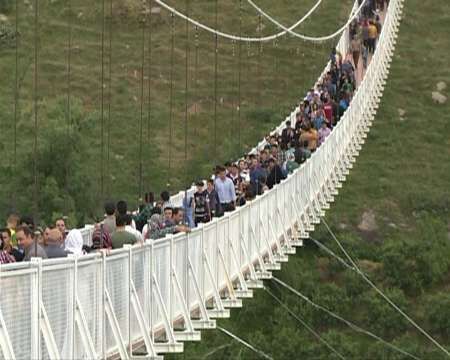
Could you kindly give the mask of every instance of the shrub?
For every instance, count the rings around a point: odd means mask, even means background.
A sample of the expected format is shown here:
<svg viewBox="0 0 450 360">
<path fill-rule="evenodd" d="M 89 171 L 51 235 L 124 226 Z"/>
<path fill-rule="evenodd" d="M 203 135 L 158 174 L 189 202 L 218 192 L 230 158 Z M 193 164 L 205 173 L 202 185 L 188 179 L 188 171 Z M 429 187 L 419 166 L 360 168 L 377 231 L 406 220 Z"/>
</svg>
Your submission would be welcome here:
<svg viewBox="0 0 450 360">
<path fill-rule="evenodd" d="M 15 30 L 10 24 L 6 23 L 0 23 L 0 48 L 3 47 L 13 47 L 15 46 L 16 36 L 18 35 Z M 0 11 L 1 13 L 1 8 Z"/>
<path fill-rule="evenodd" d="M 367 317 L 364 322 L 372 325 L 370 330 L 381 336 L 394 336 L 397 334 L 405 331 L 407 327 L 407 323 L 401 314 L 391 307 L 391 305 L 387 303 L 387 301 L 373 291 L 370 291 L 364 296 L 363 303 L 366 308 L 365 316 Z M 381 289 L 400 309 L 405 310 L 408 306 L 408 302 L 403 292 L 399 289 Z"/>
<path fill-rule="evenodd" d="M 448 293 L 441 292 L 437 294 L 432 296 L 428 300 L 427 312 L 427 316 L 430 326 L 435 333 L 441 335 L 446 336 L 450 336 L 450 298 Z"/>
<path fill-rule="evenodd" d="M 363 280 L 361 276 L 354 271 L 349 269 L 344 272 L 343 278 L 343 282 L 345 290 L 347 294 L 350 299 L 355 300 L 364 294 L 369 288 L 365 281 Z"/>
</svg>

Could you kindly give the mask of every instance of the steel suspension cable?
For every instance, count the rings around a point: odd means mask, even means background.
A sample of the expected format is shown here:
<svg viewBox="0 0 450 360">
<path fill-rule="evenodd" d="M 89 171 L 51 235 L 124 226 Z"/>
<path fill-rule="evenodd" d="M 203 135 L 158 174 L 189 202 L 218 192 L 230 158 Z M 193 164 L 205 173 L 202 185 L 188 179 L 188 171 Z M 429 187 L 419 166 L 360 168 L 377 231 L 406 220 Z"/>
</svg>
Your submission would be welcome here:
<svg viewBox="0 0 450 360">
<path fill-rule="evenodd" d="M 185 20 L 186 20 L 202 29 L 221 37 L 231 40 L 246 42 L 252 42 L 271 41 L 277 38 L 285 35 L 287 31 L 282 31 L 278 33 L 260 38 L 261 37 L 243 37 L 242 35 L 238 36 L 231 34 L 225 33 L 212 28 L 195 20 L 190 18 L 167 4 L 161 0 L 153 0 L 157 3 L 173 14 Z M 306 20 L 318 7 L 321 4 L 322 0 L 318 0 L 314 6 L 298 21 L 289 28 L 289 30 L 293 30 Z"/>
<path fill-rule="evenodd" d="M 104 83 L 105 75 L 104 64 L 105 42 L 105 0 L 102 0 L 102 7 L 101 14 L 102 18 L 101 31 L 101 82 L 100 86 L 101 90 L 101 106 L 100 108 L 101 112 L 100 117 L 101 115 L 101 154 L 100 159 L 101 163 L 100 174 L 100 193 L 101 201 L 104 201 L 104 173 L 105 169 L 104 158 L 104 151 L 105 147 L 104 140 L 104 124 L 105 120 L 104 115 Z"/>
<path fill-rule="evenodd" d="M 172 150 L 173 142 L 172 144 L 173 126 L 173 97 L 174 75 L 174 40 L 175 36 L 174 31 L 174 21 L 175 17 L 174 14 L 171 14 L 171 31 L 170 29 L 171 37 L 170 60 L 170 82 L 169 105 L 169 144 L 168 163 L 167 186 L 170 191 L 171 186 L 172 156 Z"/>
<path fill-rule="evenodd" d="M 185 218 L 187 215 L 189 205 L 187 197 L 188 181 L 189 172 L 188 171 L 188 129 L 189 107 L 188 108 L 189 100 L 189 55 L 190 51 L 189 44 L 189 23 L 186 19 L 185 24 L 185 37 L 186 35 L 185 44 L 185 98 L 184 131 L 184 147 L 185 177 L 184 181 L 185 197 L 186 205 Z M 186 14 L 189 14 L 189 0 L 186 0 Z"/>
<path fill-rule="evenodd" d="M 368 0 L 363 0 L 355 12 L 351 14 L 347 22 L 341 27 L 333 33 L 325 36 L 321 36 L 317 37 L 300 34 L 285 26 L 273 18 L 256 5 L 252 0 L 247 0 L 248 3 L 253 7 L 261 14 L 274 24 L 288 33 L 293 36 L 302 39 L 306 41 L 316 42 L 320 42 L 335 38 L 345 31 L 350 24 L 359 14 L 362 8 Z"/>
<path fill-rule="evenodd" d="M 72 147 L 70 136 L 71 128 L 72 124 L 71 109 L 71 64 L 72 42 L 72 0 L 67 0 L 68 12 L 67 28 L 68 34 L 68 42 L 67 69 L 67 97 L 66 112 L 67 130 L 66 137 L 69 142 L 69 147 Z M 65 172 L 64 187 L 65 191 L 64 202 L 64 211 L 67 216 L 68 212 L 68 187 L 70 172 L 69 162 L 67 160 L 65 163 Z"/>
<path fill-rule="evenodd" d="M 322 250 L 333 257 L 337 260 L 344 266 L 348 269 L 353 270 L 351 271 L 356 271 L 356 269 L 345 261 L 345 260 L 340 257 L 329 248 L 325 245 L 319 241 L 311 237 L 308 238 L 311 240 Z"/>
<path fill-rule="evenodd" d="M 337 355 L 340 359 L 345 360 L 345 357 L 341 354 L 318 333 L 305 322 L 301 317 L 296 314 L 286 305 L 275 295 L 267 288 L 265 286 L 264 289 L 280 306 L 284 309 L 295 319 L 301 324 L 315 337 L 321 342 L 332 352 Z"/>
<path fill-rule="evenodd" d="M 112 50 L 112 46 L 113 28 L 112 24 L 113 18 L 113 0 L 110 0 L 109 4 L 110 8 L 110 17 L 108 26 L 109 40 L 109 45 L 108 74 L 108 93 L 107 124 L 106 162 L 106 168 L 109 169 L 111 168 L 110 163 L 111 134 L 112 100 Z M 111 178 L 109 175 L 106 184 L 106 193 L 109 199 L 111 192 Z"/>
<path fill-rule="evenodd" d="M 197 119 L 198 111 L 198 104 L 199 100 L 198 93 L 198 83 L 199 61 L 199 35 L 198 28 L 199 27 L 195 26 L 195 38 L 194 42 L 195 46 L 194 62 L 194 75 L 193 84 L 194 84 L 192 93 L 191 95 L 194 100 L 194 114 Z M 196 128 L 194 126 L 194 135 L 197 136 Z"/>
<path fill-rule="evenodd" d="M 283 84 L 284 78 L 282 72 L 282 65 L 281 58 L 278 54 L 276 57 L 276 82 L 278 86 L 278 89 L 282 88 L 281 89 L 280 93 L 282 93 L 284 87 Z M 284 106 L 281 102 L 277 102 L 278 106 L 277 113 L 281 115 L 281 120 L 283 120 L 283 116 Z M 282 52 L 284 49 L 284 38 L 280 38 L 277 42 L 277 47 L 281 50 L 278 50 Z"/>
<path fill-rule="evenodd" d="M 272 90 L 273 92 L 277 91 L 275 90 L 278 78 L 278 63 L 277 59 L 278 45 L 278 41 L 279 40 L 275 39 L 272 44 L 273 48 L 273 80 L 274 78 Z M 275 101 L 273 101 L 272 104 L 272 109 L 273 113 L 277 113 L 278 108 L 277 110 L 276 108 L 277 106 Z M 277 96 L 273 96 L 274 99 Z"/>
<path fill-rule="evenodd" d="M 346 257 L 350 262 L 356 270 L 356 271 L 369 285 L 399 313 L 411 324 L 437 347 L 449 357 L 450 357 L 450 353 L 436 340 L 421 327 L 410 317 L 402 310 L 369 279 L 364 272 L 363 273 L 356 263 L 346 250 L 324 219 L 322 219 L 325 226 L 330 234 Z"/>
<path fill-rule="evenodd" d="M 148 5 L 150 10 L 148 18 L 149 23 L 148 30 L 148 67 L 147 71 L 148 75 L 148 90 L 147 97 L 148 95 L 147 112 L 147 130 L 146 145 L 146 149 L 149 150 L 151 141 L 151 129 L 152 107 L 152 93 L 151 89 L 152 75 L 152 13 L 150 4 L 152 2 L 148 0 Z M 151 158 L 147 152 L 148 162 L 147 166 L 148 172 L 148 177 L 147 181 L 149 186 L 151 181 Z"/>
<path fill-rule="evenodd" d="M 215 54 L 214 63 L 214 153 L 213 151 L 214 166 L 217 165 L 217 112 L 218 90 L 218 36 L 219 35 L 215 34 L 215 46 L 214 44 L 215 49 L 214 54 Z M 215 25 L 217 29 L 218 23 L 218 0 L 215 0 Z"/>
<path fill-rule="evenodd" d="M 15 10 L 16 15 L 15 30 L 15 80 L 14 103 L 14 113 L 13 136 L 13 178 L 17 179 L 17 132 L 19 109 L 19 73 L 18 69 L 19 63 L 19 19 L 20 21 L 19 12 L 19 1 L 16 1 Z M 12 197 L 13 210 L 15 213 L 17 205 L 17 189 L 15 185 L 13 186 Z"/>
<path fill-rule="evenodd" d="M 138 202 L 141 202 L 143 198 L 143 137 L 144 115 L 144 82 L 145 60 L 145 44 L 146 22 L 147 20 L 145 15 L 142 23 L 141 42 L 141 68 L 140 91 L 140 108 L 139 131 L 139 155 L 138 194 Z"/>
<path fill-rule="evenodd" d="M 236 155 L 241 156 L 242 154 L 241 131 L 241 108 L 242 104 L 241 93 L 241 88 L 242 66 L 242 42 L 238 42 L 238 47 L 238 102 L 238 154 Z M 241 38 L 242 32 L 242 0 L 239 0 L 239 35 Z"/>
<path fill-rule="evenodd" d="M 257 58 L 257 69 L 256 74 L 257 72 L 257 81 L 262 83 L 261 76 L 261 62 L 263 47 L 263 42 L 260 42 L 258 48 L 257 53 L 258 51 Z M 258 32 L 261 38 L 262 36 L 262 17 L 259 13 L 258 18 Z M 260 105 L 262 99 L 258 95 L 257 100 L 257 105 Z M 262 84 L 260 83 L 258 87 L 259 89 L 263 89 Z"/>
<path fill-rule="evenodd" d="M 231 84 L 232 92 L 231 96 L 230 94 L 231 108 L 231 120 L 230 133 L 230 137 L 232 140 L 235 132 L 235 113 L 236 99 L 235 94 L 237 83 L 237 76 L 235 72 L 233 70 L 232 75 L 232 86 Z M 234 68 L 236 61 L 236 43 L 233 39 L 231 42 L 232 50 L 232 58 L 231 62 Z"/>
<path fill-rule="evenodd" d="M 244 95 L 240 95 L 245 99 L 246 95 L 248 96 L 252 94 L 248 91 L 248 87 L 244 86 L 249 83 L 248 79 L 251 79 L 251 72 L 252 68 L 251 63 L 252 56 L 251 43 L 246 43 L 246 57 L 244 67 L 245 74 L 243 83 L 244 87 Z M 241 154 L 247 151 L 245 141 L 245 134 L 244 130 L 246 123 L 248 119 L 246 115 L 242 118 L 241 116 L 240 127 L 240 132 Z M 246 101 L 241 99 L 241 107 L 242 105 Z"/>
<path fill-rule="evenodd" d="M 273 358 L 265 353 L 261 350 L 258 349 L 254 346 L 250 344 L 236 335 L 225 329 L 219 326 L 217 326 L 218 331 L 219 330 L 233 339 L 237 341 L 251 350 L 262 357 L 268 360 L 273 360 Z"/>
<path fill-rule="evenodd" d="M 332 317 L 340 321 L 345 324 L 353 330 L 362 334 L 364 334 L 382 343 L 393 350 L 398 352 L 404 355 L 412 358 L 416 360 L 420 360 L 421 359 L 412 354 L 404 350 L 374 334 L 373 333 L 362 328 L 352 322 L 347 320 L 339 315 L 336 314 L 330 310 L 316 303 L 296 289 L 282 281 L 276 277 L 273 277 L 272 280 L 286 289 L 315 308 L 319 310 L 323 311 Z"/>
<path fill-rule="evenodd" d="M 33 157 L 33 173 L 34 177 L 33 198 L 33 217 L 36 224 L 38 220 L 38 189 L 39 191 L 38 184 L 38 61 L 39 51 L 38 47 L 39 39 L 39 7 L 38 9 L 39 0 L 35 0 L 34 5 L 34 84 L 33 95 L 34 117 L 34 134 Z"/>
</svg>

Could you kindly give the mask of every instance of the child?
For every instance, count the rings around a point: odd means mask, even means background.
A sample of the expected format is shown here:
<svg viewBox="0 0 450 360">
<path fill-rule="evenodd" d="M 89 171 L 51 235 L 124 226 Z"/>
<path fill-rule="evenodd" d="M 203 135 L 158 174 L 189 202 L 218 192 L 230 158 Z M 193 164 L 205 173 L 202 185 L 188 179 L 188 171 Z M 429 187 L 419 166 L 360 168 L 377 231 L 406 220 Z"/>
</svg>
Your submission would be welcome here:
<svg viewBox="0 0 450 360">
<path fill-rule="evenodd" d="M 210 219 L 209 199 L 207 191 L 204 189 L 204 185 L 203 181 L 198 181 L 196 184 L 196 191 L 194 194 L 194 219 L 196 227 L 200 223 L 207 223 Z"/>
</svg>

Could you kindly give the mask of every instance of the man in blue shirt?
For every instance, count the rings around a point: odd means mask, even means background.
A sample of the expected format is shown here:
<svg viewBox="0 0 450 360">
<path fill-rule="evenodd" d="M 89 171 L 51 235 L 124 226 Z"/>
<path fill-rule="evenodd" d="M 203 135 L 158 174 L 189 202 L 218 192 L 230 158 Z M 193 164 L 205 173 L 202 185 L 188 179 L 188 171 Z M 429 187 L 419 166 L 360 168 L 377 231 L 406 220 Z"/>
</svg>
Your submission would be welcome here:
<svg viewBox="0 0 450 360">
<path fill-rule="evenodd" d="M 223 211 L 231 211 L 235 210 L 236 196 L 234 184 L 232 180 L 226 176 L 226 170 L 223 166 L 219 166 L 216 171 L 215 188 L 217 192 Z"/>
</svg>

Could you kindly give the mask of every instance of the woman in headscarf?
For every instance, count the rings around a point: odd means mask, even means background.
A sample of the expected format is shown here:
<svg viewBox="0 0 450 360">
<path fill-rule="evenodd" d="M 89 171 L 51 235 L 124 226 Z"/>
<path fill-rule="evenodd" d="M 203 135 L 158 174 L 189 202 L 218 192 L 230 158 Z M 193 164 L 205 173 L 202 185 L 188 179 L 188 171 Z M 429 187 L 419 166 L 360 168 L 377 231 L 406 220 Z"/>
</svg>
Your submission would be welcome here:
<svg viewBox="0 0 450 360">
<path fill-rule="evenodd" d="M 82 249 L 83 245 L 83 239 L 82 235 L 80 231 L 76 229 L 72 229 L 68 234 L 65 241 L 65 250 L 73 254 L 78 255 L 82 255 L 83 253 Z"/>
<path fill-rule="evenodd" d="M 145 239 L 155 239 L 158 237 L 159 233 L 163 226 L 163 219 L 161 215 L 159 214 L 153 214 L 150 218 L 148 222 L 148 225 L 147 230 L 145 234 Z"/>
</svg>

